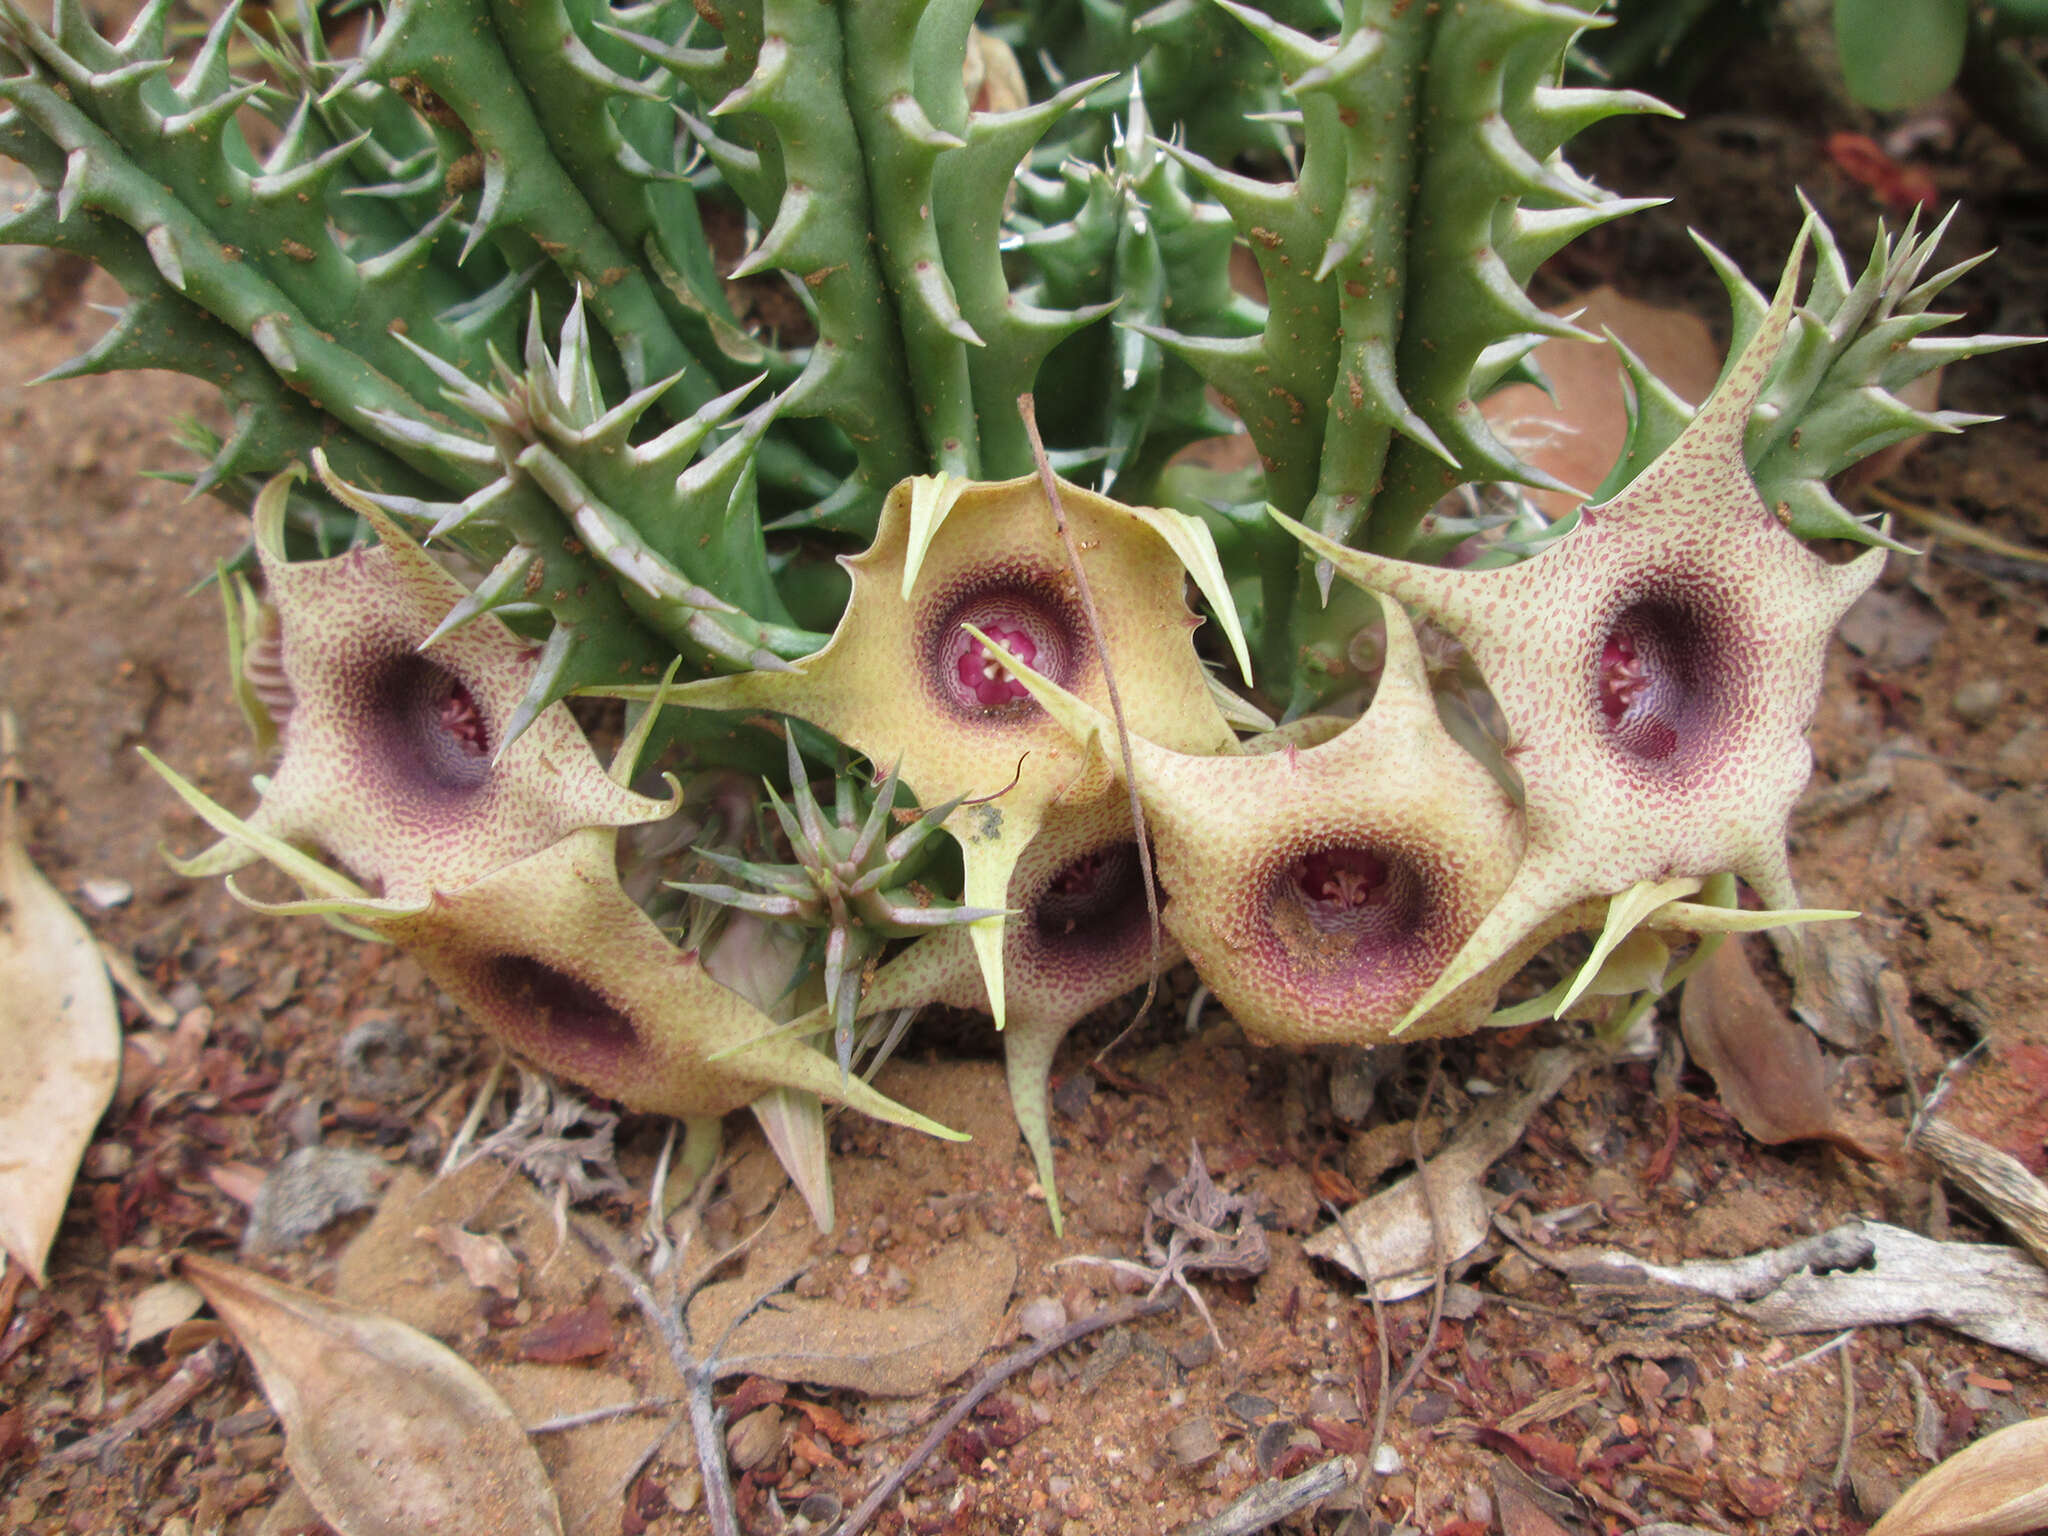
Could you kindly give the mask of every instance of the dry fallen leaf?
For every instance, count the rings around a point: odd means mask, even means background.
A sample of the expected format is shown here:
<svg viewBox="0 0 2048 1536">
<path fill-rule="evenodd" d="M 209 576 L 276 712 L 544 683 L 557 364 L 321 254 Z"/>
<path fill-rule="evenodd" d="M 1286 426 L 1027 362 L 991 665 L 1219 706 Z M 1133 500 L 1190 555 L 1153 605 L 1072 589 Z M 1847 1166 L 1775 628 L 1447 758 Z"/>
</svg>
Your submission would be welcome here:
<svg viewBox="0 0 2048 1536">
<path fill-rule="evenodd" d="M 470 1366 L 440 1343 L 386 1316 L 340 1304 L 214 1259 L 187 1255 L 182 1269 L 236 1334 L 286 1432 L 285 1460 L 312 1505 L 343 1536 L 560 1536 L 562 1528 L 554 1494 L 534 1448 L 510 1409 Z"/>
<path fill-rule="evenodd" d="M 19 773 L 17 729 L 12 712 L 0 711 L 0 1060 L 8 1064 L 0 1076 L 0 1247 L 43 1285 L 45 1263 L 70 1195 L 79 1161 L 118 1083 L 122 1043 L 117 1007 L 98 948 L 87 928 L 37 870 L 21 845 L 16 822 Z"/>
<path fill-rule="evenodd" d="M 783 1380 L 849 1388 L 869 1395 L 913 1396 L 932 1391 L 967 1369 L 987 1350 L 1006 1311 L 1018 1268 L 1014 1250 L 1000 1238 L 985 1235 L 949 1242 L 915 1273 L 911 1298 L 899 1306 L 871 1309 L 781 1296 L 740 1324 L 722 1353 L 728 1358 L 745 1357 L 749 1371 Z M 704 1288 L 689 1307 L 691 1334 L 698 1339 L 718 1340 L 737 1309 L 749 1305 L 759 1293 L 758 1282 L 744 1279 Z"/>
<path fill-rule="evenodd" d="M 413 1235 L 443 1250 L 460 1266 L 471 1285 L 494 1292 L 506 1301 L 516 1301 L 519 1297 L 521 1265 L 504 1241 L 495 1235 L 472 1233 L 453 1221 L 418 1228 Z"/>
<path fill-rule="evenodd" d="M 1478 1246 L 1490 1229 L 1493 1205 L 1480 1183 L 1489 1167 L 1519 1142 L 1531 1118 L 1562 1088 L 1582 1059 L 1570 1049 L 1556 1048 L 1537 1053 L 1525 1062 L 1511 1091 L 1484 1102 L 1443 1151 L 1428 1160 L 1428 1199 L 1417 1174 L 1411 1174 L 1389 1188 L 1353 1206 L 1302 1244 L 1310 1255 L 1336 1263 L 1371 1284 L 1382 1302 L 1397 1301 L 1431 1288 L 1439 1265 L 1449 1265 Z"/>
<path fill-rule="evenodd" d="M 1826 1139 L 1866 1157 L 1869 1153 L 1837 1120 L 1826 1061 L 1810 1030 L 1790 1019 L 1756 974 L 1740 937 L 1731 935 L 1688 981 L 1681 999 L 1680 1018 L 1686 1046 L 1693 1060 L 1714 1078 L 1722 1101 L 1754 1140 L 1771 1145 L 1806 1139 Z"/>
<path fill-rule="evenodd" d="M 2048 1525 L 2048 1417 L 2010 1425 L 1961 1450 L 1914 1483 L 1872 1529 L 1869 1536 L 2014 1536 Z"/>
<path fill-rule="evenodd" d="M 164 1334 L 193 1317 L 204 1303 L 203 1297 L 190 1283 L 177 1279 L 168 1279 L 149 1286 L 137 1296 L 131 1308 L 123 1347 L 131 1352 L 141 1343 Z"/>
</svg>

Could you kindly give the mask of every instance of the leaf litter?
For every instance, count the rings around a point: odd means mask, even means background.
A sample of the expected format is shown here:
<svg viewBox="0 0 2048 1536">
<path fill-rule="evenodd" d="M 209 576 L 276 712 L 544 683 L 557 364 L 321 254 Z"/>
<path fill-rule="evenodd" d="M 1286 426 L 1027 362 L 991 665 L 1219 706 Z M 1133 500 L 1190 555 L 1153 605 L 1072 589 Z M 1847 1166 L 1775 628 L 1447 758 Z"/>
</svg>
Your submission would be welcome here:
<svg viewBox="0 0 2048 1536">
<path fill-rule="evenodd" d="M 2038 1418 L 2001 1428 L 1954 1455 L 1916 1482 L 1873 1527 L 1869 1536 L 2016 1536 L 2048 1526 L 2048 1418 Z"/>
<path fill-rule="evenodd" d="M 1721 1100 L 1753 1139 L 1771 1145 L 1810 1139 L 1827 1140 L 1863 1158 L 1875 1155 L 1837 1112 L 1829 1067 L 1818 1042 L 1808 1028 L 1790 1018 L 1756 974 L 1740 935 L 1729 935 L 1689 979 L 1680 1000 L 1679 1017 L 1688 1054 L 1715 1079 Z"/>
<path fill-rule="evenodd" d="M 1481 1183 L 1488 1169 L 1516 1146 L 1534 1115 L 1557 1094 L 1587 1058 L 1581 1051 L 1557 1046 L 1531 1055 L 1521 1066 L 1514 1091 L 1487 1102 L 1421 1170 L 1348 1209 L 1302 1244 L 1308 1254 L 1337 1264 L 1366 1283 L 1379 1302 L 1399 1301 L 1432 1288 L 1439 1270 L 1479 1248 L 1490 1228 L 1494 1209 Z"/>
<path fill-rule="evenodd" d="M 99 948 L 88 929 L 28 858 L 18 824 L 21 769 L 18 725 L 11 711 L 0 709 L 0 1060 L 8 1064 L 0 1074 L 0 1250 L 42 1286 L 46 1260 L 67 1206 L 80 1159 L 116 1089 L 123 1050 L 119 1015 Z"/>
<path fill-rule="evenodd" d="M 1655 1287 L 1693 1292 L 1727 1304 L 1767 1331 L 1796 1333 L 1932 1321 L 2048 1365 L 2048 1273 L 2026 1253 L 1998 1245 L 1934 1240 L 1885 1223 L 1855 1220 L 1790 1244 L 1730 1260 L 1700 1260 L 1674 1265 L 1655 1264 L 1616 1249 L 1562 1251 L 1545 1257 L 1581 1291 L 1625 1296 L 1633 1292 L 1654 1307 Z"/>
<path fill-rule="evenodd" d="M 525 1431 L 504 1401 L 457 1353 L 389 1317 L 292 1288 L 218 1259 L 186 1255 L 181 1269 L 236 1334 L 286 1432 L 285 1460 L 311 1505 L 343 1536 L 412 1536 L 425 1529 L 447 1536 L 558 1536 L 562 1529 L 554 1492 Z"/>
</svg>

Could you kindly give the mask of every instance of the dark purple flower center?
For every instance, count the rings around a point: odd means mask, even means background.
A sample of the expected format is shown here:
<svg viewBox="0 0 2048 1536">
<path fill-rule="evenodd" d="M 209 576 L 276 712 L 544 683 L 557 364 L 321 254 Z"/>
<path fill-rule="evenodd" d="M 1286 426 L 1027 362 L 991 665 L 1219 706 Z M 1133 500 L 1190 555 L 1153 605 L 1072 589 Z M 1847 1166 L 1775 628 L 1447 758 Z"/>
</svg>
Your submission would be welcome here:
<svg viewBox="0 0 2048 1536">
<path fill-rule="evenodd" d="M 963 627 L 970 624 L 987 635 L 996 647 L 1069 690 L 1079 683 L 1088 651 L 1083 620 L 1060 575 L 1005 561 L 932 595 L 918 621 L 921 657 L 928 684 L 946 711 L 964 721 L 981 722 L 1043 718 L 1027 689 L 992 650 Z"/>
<path fill-rule="evenodd" d="M 1632 602 L 1618 613 L 1602 638 L 1592 687 L 1609 742 L 1624 756 L 1642 765 L 1667 771 L 1695 761 L 1712 750 L 1717 732 L 1737 711 L 1736 702 L 1745 690 L 1739 648 L 1729 643 L 1734 621 L 1722 613 L 1713 591 L 1680 587 Z"/>
<path fill-rule="evenodd" d="M 1618 630 L 1606 637 L 1600 662 L 1599 693 L 1602 712 L 1610 723 L 1620 719 L 1648 686 L 1648 679 L 1634 640 L 1626 632 Z"/>
<path fill-rule="evenodd" d="M 1332 916 L 1342 916 L 1384 901 L 1389 891 L 1388 869 L 1384 860 L 1364 848 L 1338 847 L 1314 851 L 1295 862 L 1294 881 L 1304 900 Z"/>
<path fill-rule="evenodd" d="M 516 1034 L 519 1042 L 536 1055 L 569 1056 L 587 1066 L 613 1062 L 638 1046 L 638 1034 L 630 1019 L 587 983 L 537 959 L 518 955 L 499 955 L 486 963 L 486 984 L 505 1008 L 524 1017 Z"/>
<path fill-rule="evenodd" d="M 1122 841 L 1085 852 L 1061 868 L 1029 904 L 1033 932 L 1042 949 L 1064 955 L 1103 957 L 1145 937 L 1148 917 L 1141 862 L 1135 841 Z"/>
<path fill-rule="evenodd" d="M 439 799 L 465 798 L 483 788 L 489 777 L 491 742 L 489 726 L 469 688 L 455 672 L 427 658 L 409 651 L 379 664 L 367 690 L 370 742 L 384 768 L 418 794 Z"/>
<path fill-rule="evenodd" d="M 442 703 L 440 713 L 440 726 L 472 755 L 480 757 L 488 755 L 488 738 L 486 725 L 468 688 L 457 681 Z"/>
</svg>

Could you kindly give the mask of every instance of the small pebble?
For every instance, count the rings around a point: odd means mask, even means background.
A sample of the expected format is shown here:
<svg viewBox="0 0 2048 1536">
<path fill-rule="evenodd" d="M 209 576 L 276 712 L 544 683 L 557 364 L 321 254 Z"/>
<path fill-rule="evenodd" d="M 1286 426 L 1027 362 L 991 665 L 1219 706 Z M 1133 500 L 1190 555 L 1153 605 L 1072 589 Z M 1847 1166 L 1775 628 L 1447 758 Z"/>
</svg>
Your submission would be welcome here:
<svg viewBox="0 0 2048 1536">
<path fill-rule="evenodd" d="M 1222 1446 L 1222 1438 L 1214 1421 L 1206 1415 L 1199 1415 L 1182 1421 L 1167 1435 L 1167 1448 L 1174 1458 L 1182 1467 L 1193 1467 L 1216 1455 Z"/>
<path fill-rule="evenodd" d="M 2001 678 L 1987 677 L 1970 681 L 1957 688 L 1951 699 L 1951 713 L 1960 721 L 1970 727 L 1981 727 L 1994 718 L 2005 697 L 2005 682 Z"/>
<path fill-rule="evenodd" d="M 94 876 L 83 881 L 80 888 L 85 900 L 97 910 L 106 911 L 125 905 L 133 899 L 134 889 L 128 882 L 118 879 Z"/>
<path fill-rule="evenodd" d="M 1452 1282 L 1445 1287 L 1442 1303 L 1442 1314 L 1445 1318 L 1460 1321 L 1468 1320 L 1480 1312 L 1483 1302 L 1482 1294 L 1475 1288 L 1467 1284 Z"/>
<path fill-rule="evenodd" d="M 1405 1464 L 1399 1452 L 1392 1444 L 1382 1442 L 1374 1454 L 1372 1468 L 1375 1474 L 1382 1476 L 1390 1476 L 1403 1470 Z"/>
<path fill-rule="evenodd" d="M 346 1149 L 307 1146 L 292 1153 L 267 1174 L 256 1197 L 244 1243 L 245 1252 L 260 1253 L 276 1252 L 293 1246 L 350 1212 L 375 1206 L 389 1167 L 373 1155 Z"/>
<path fill-rule="evenodd" d="M 90 1179 L 107 1180 L 122 1178 L 133 1166 L 135 1160 L 133 1150 L 122 1142 L 103 1141 L 89 1146 L 82 1163 L 82 1172 Z"/>
<path fill-rule="evenodd" d="M 818 1491 L 806 1496 L 798 1507 L 797 1513 L 799 1517 L 815 1524 L 823 1524 L 837 1519 L 844 1508 L 839 1496 L 829 1491 Z"/>
<path fill-rule="evenodd" d="M 2035 724 L 2021 730 L 1998 750 L 1993 759 L 1993 766 L 2000 775 L 2024 783 L 2035 783 L 2048 776 L 2048 730 Z"/>
<path fill-rule="evenodd" d="M 1229 1412 L 1246 1423 L 1253 1423 L 1273 1416 L 1278 1411 L 1277 1406 L 1270 1400 L 1258 1395 L 1245 1392 L 1235 1392 L 1226 1397 L 1224 1405 Z"/>
<path fill-rule="evenodd" d="M 1052 1336 L 1067 1326 L 1069 1319 L 1066 1307 L 1060 1299 L 1050 1296 L 1038 1296 L 1026 1302 L 1019 1315 L 1019 1326 L 1022 1333 L 1034 1340 L 1042 1340 Z"/>
<path fill-rule="evenodd" d="M 786 1437 L 783 1411 L 771 1403 L 745 1416 L 727 1432 L 727 1447 L 734 1466 L 742 1472 L 749 1471 L 767 1462 L 781 1451 Z"/>
<path fill-rule="evenodd" d="M 1254 1456 L 1256 1464 L 1263 1475 L 1270 1477 L 1274 1475 L 1283 1456 L 1295 1444 L 1296 1426 L 1288 1420 L 1277 1419 L 1259 1428 L 1254 1440 Z"/>
<path fill-rule="evenodd" d="M 1362 1417 L 1356 1395 L 1348 1389 L 1326 1382 L 1318 1385 L 1312 1390 L 1307 1401 L 1307 1413 L 1310 1417 L 1333 1421 L 1360 1421 Z"/>
</svg>

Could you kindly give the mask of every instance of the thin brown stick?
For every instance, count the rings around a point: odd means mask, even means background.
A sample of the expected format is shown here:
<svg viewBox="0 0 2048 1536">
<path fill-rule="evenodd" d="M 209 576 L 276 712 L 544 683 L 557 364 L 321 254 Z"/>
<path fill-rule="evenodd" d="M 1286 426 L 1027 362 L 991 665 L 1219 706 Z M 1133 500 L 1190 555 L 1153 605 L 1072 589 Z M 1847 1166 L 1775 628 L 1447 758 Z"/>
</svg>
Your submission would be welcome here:
<svg viewBox="0 0 2048 1536">
<path fill-rule="evenodd" d="M 1430 1071 L 1410 1129 L 1411 1152 L 1416 1165 L 1418 1182 L 1430 1221 L 1434 1273 L 1429 1323 L 1423 1344 L 1412 1357 L 1392 1394 L 1397 1401 L 1407 1392 L 1426 1366 L 1440 1332 L 1447 1277 L 1448 1258 L 1445 1251 L 1442 1222 L 1421 1140 L 1421 1124 L 1437 1089 L 1442 1067 L 1442 1045 L 1434 1041 Z"/>
<path fill-rule="evenodd" d="M 960 807 L 973 806 L 989 803 L 1007 794 L 1016 787 L 1021 780 L 1022 767 L 1029 755 L 1028 751 L 1020 755 L 1012 780 L 1001 789 L 987 795 L 962 799 L 959 803 Z"/>
<path fill-rule="evenodd" d="M 619 1418 L 673 1409 L 679 1400 L 671 1398 L 655 1398 L 603 1406 L 555 1417 L 525 1427 L 525 1433 L 532 1435 L 564 1432 Z"/>
<path fill-rule="evenodd" d="M 1046 1357 L 1094 1332 L 1168 1310 L 1177 1304 L 1177 1294 L 1168 1290 L 1156 1296 L 1137 1298 L 1091 1314 L 995 1363 L 938 1419 L 917 1446 L 883 1478 L 838 1529 L 835 1536 L 858 1536 L 975 1407 L 1006 1381 Z"/>
<path fill-rule="evenodd" d="M 171 1377 L 139 1405 L 107 1427 L 50 1454 L 48 1463 L 57 1466 L 93 1461 L 137 1435 L 155 1430 L 223 1376 L 232 1359 L 232 1348 L 224 1341 L 216 1341 L 190 1355 Z"/>
<path fill-rule="evenodd" d="M 1838 1490 L 1848 1481 L 1856 1426 L 1856 1392 L 1851 1341 L 1845 1339 L 1837 1355 L 1841 1374 L 1843 1422 L 1838 1456 L 1832 1472 L 1831 1487 Z"/>
<path fill-rule="evenodd" d="M 717 1364 L 697 1361 L 680 1312 L 672 1315 L 635 1271 L 578 1223 L 574 1230 L 608 1260 L 611 1273 L 627 1291 L 647 1323 L 663 1341 L 686 1391 L 686 1407 L 676 1421 L 687 1415 L 698 1460 L 707 1525 L 714 1536 L 740 1536 L 734 1493 L 725 1457 L 722 1417 L 712 1399 Z M 641 1460 L 641 1467 L 673 1430 L 673 1421 Z"/>
<path fill-rule="evenodd" d="M 1097 1056 L 1108 1055 L 1146 1016 L 1158 992 L 1161 951 L 1161 923 L 1148 830 L 1137 785 L 1129 732 L 1118 686 L 1103 640 L 1103 630 L 1078 547 L 1066 520 L 1058 486 L 1038 428 L 1033 394 L 1026 392 L 1018 396 L 1017 407 L 1028 438 L 1043 489 L 1054 517 L 1082 602 L 1084 614 L 1101 663 L 1116 730 L 1144 883 L 1150 940 L 1150 955 L 1146 990 L 1134 1018 Z"/>
</svg>

